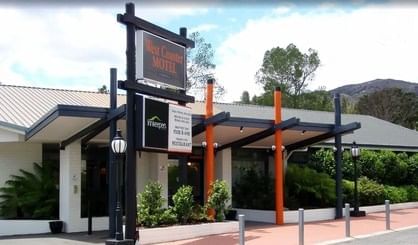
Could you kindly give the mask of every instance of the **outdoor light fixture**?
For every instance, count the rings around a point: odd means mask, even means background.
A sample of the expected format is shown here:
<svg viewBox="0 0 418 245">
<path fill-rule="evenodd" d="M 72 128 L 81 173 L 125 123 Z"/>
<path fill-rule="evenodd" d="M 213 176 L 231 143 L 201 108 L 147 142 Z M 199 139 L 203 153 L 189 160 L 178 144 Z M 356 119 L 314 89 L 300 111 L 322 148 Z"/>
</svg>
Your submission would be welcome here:
<svg viewBox="0 0 418 245">
<path fill-rule="evenodd" d="M 281 148 L 283 152 L 285 150 L 285 146 L 282 145 Z"/>
<path fill-rule="evenodd" d="M 274 145 L 272 145 L 271 148 L 272 151 L 275 151 L 276 150 L 276 146 Z"/>
<path fill-rule="evenodd" d="M 306 131 L 307 130 L 302 130 L 301 135 L 304 135 Z"/>
<path fill-rule="evenodd" d="M 205 141 L 204 140 L 201 144 L 203 148 L 206 148 L 207 146 L 207 142 Z"/>
<path fill-rule="evenodd" d="M 351 213 L 350 211 L 350 216 L 358 217 L 363 216 L 365 216 L 365 211 L 361 211 L 359 210 L 358 195 L 358 188 L 357 181 L 358 177 L 357 168 L 357 159 L 359 158 L 360 154 L 360 150 L 355 141 L 354 141 L 351 148 L 351 155 L 353 160 L 354 174 L 354 209 Z"/>
<path fill-rule="evenodd" d="M 243 128 L 245 127 L 241 126 L 240 127 L 240 133 L 243 133 Z"/>
<path fill-rule="evenodd" d="M 217 142 L 213 143 L 213 146 L 215 149 L 219 147 L 217 146 L 219 146 Z"/>
<path fill-rule="evenodd" d="M 127 143 L 126 142 L 122 137 L 121 134 L 121 130 L 119 129 L 117 129 L 116 134 L 111 143 L 111 146 L 113 153 L 118 154 L 122 154 L 126 152 Z"/>
<path fill-rule="evenodd" d="M 122 219 L 122 212 L 120 202 L 121 189 L 120 182 L 120 171 L 122 163 L 120 160 L 122 155 L 125 153 L 127 145 L 126 141 L 122 138 L 120 129 L 117 129 L 115 136 L 112 141 L 111 144 L 112 151 L 116 154 L 117 158 L 116 165 L 117 163 L 116 170 L 116 188 L 117 200 L 115 212 L 116 218 L 115 217 L 116 226 L 115 239 L 119 241 L 123 240 Z"/>
</svg>

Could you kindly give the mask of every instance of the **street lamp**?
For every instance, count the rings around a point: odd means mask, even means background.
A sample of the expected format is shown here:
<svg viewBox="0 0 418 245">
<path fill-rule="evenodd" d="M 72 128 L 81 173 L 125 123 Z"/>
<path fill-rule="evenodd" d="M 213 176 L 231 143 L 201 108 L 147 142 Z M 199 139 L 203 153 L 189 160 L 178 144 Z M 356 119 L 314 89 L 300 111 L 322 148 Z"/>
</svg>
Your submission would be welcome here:
<svg viewBox="0 0 418 245">
<path fill-rule="evenodd" d="M 111 146 L 113 153 L 117 155 L 116 160 L 117 158 L 116 165 L 117 163 L 116 170 L 116 186 L 117 184 L 116 192 L 117 200 L 115 213 L 116 217 L 116 226 L 115 239 L 119 241 L 123 240 L 122 221 L 122 215 L 120 201 L 121 188 L 120 181 L 120 170 L 122 163 L 120 160 L 122 155 L 125 153 L 127 145 L 126 141 L 125 141 L 121 135 L 121 130 L 117 128 L 116 134 L 111 143 Z"/>
<path fill-rule="evenodd" d="M 354 141 L 351 148 L 351 155 L 353 160 L 354 170 L 354 209 L 350 214 L 350 216 L 358 217 L 363 216 L 365 216 L 365 211 L 359 211 L 358 192 L 358 188 L 357 181 L 358 177 L 357 164 L 357 159 L 359 158 L 360 154 L 360 150 L 357 145 L 355 141 Z"/>
</svg>

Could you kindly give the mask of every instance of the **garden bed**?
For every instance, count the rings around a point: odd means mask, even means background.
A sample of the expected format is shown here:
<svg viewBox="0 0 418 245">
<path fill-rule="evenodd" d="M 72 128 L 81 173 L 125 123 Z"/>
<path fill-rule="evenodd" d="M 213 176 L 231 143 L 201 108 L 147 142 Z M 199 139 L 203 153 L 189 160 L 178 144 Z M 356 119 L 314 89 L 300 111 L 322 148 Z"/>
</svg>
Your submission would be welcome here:
<svg viewBox="0 0 418 245">
<path fill-rule="evenodd" d="M 151 228 L 139 228 L 139 244 L 149 244 L 166 242 L 199 237 L 204 236 L 227 233 L 231 233 L 238 232 L 239 228 L 239 225 L 237 221 L 226 221 L 224 222 L 219 222 L 207 223 L 188 225 L 178 225 L 165 227 Z"/>
</svg>

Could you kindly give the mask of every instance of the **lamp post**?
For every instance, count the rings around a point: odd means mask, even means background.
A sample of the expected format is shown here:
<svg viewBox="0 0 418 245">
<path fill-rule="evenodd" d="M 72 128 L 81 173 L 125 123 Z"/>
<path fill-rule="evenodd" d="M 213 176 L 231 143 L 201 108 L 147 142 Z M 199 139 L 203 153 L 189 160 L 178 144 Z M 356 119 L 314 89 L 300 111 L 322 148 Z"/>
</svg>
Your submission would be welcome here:
<svg viewBox="0 0 418 245">
<path fill-rule="evenodd" d="M 125 153 L 127 145 L 126 141 L 125 141 L 121 135 L 121 130 L 117 128 L 116 134 L 111 143 L 111 146 L 113 153 L 117 155 L 116 160 L 117 158 L 116 165 L 117 163 L 116 170 L 116 186 L 117 184 L 116 190 L 116 194 L 117 200 L 115 212 L 116 220 L 115 218 L 116 225 L 115 240 L 119 240 L 117 241 L 123 240 L 122 221 L 122 215 L 120 201 L 121 190 L 120 179 L 120 170 L 122 163 L 120 160 L 122 155 Z"/>
<path fill-rule="evenodd" d="M 350 216 L 358 217 L 363 216 L 365 216 L 365 211 L 359 211 L 358 192 L 358 188 L 357 181 L 358 177 L 357 164 L 357 159 L 359 158 L 360 154 L 360 150 L 357 145 L 355 141 L 354 141 L 351 148 L 351 155 L 353 160 L 354 174 L 354 209 L 351 213 L 350 211 Z"/>
</svg>

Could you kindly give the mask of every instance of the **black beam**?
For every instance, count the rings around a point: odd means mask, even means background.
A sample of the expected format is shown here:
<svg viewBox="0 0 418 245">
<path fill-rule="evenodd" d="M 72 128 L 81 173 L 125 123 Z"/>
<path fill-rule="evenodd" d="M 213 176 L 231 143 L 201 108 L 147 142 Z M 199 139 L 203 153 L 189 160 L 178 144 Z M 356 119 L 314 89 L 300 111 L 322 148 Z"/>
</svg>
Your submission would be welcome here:
<svg viewBox="0 0 418 245">
<path fill-rule="evenodd" d="M 298 130 L 304 131 L 303 130 L 309 131 L 324 132 L 328 132 L 334 129 L 334 125 L 332 124 L 313 123 L 309 122 L 300 122 L 298 125 L 291 129 Z"/>
<path fill-rule="evenodd" d="M 304 140 L 286 146 L 287 151 L 289 152 L 300 148 L 304 148 L 311 145 L 325 140 L 333 137 L 338 134 L 345 134 L 353 131 L 360 128 L 361 124 L 357 122 L 354 122 L 349 124 L 341 126 L 338 128 L 329 132 L 320 135 Z"/>
<path fill-rule="evenodd" d="M 182 36 L 161 27 L 151 23 L 147 21 L 137 17 L 132 14 L 126 13 L 124 14 L 118 14 L 117 17 L 118 22 L 120 22 L 126 24 L 133 24 L 136 28 L 137 29 L 143 30 L 149 32 L 153 34 L 169 40 L 182 46 L 189 48 L 194 48 L 195 44 L 193 40 L 188 39 Z"/>
<path fill-rule="evenodd" d="M 116 133 L 117 123 L 117 119 L 111 119 L 109 125 L 109 146 L 108 152 L 109 156 L 107 164 L 108 168 L 108 195 L 109 197 L 108 202 L 109 224 L 109 238 L 114 238 L 116 234 L 116 222 L 117 190 L 116 175 L 118 174 L 116 164 L 116 156 L 111 147 L 111 143 Z M 117 68 L 111 68 L 110 71 L 110 109 L 114 111 L 117 107 Z M 125 108 L 126 111 L 126 105 Z"/>
<path fill-rule="evenodd" d="M 135 80 L 130 80 L 126 81 L 118 81 L 118 87 L 121 89 L 126 90 L 130 90 L 134 92 L 166 99 L 177 101 L 181 103 L 194 103 L 195 100 L 193 96 L 190 96 L 183 93 L 179 93 L 174 91 L 169 90 L 150 86 L 135 82 L 132 82 Z"/>
<path fill-rule="evenodd" d="M 334 157 L 335 157 L 336 169 L 336 173 L 335 177 L 336 183 L 336 211 L 335 218 L 342 218 L 342 210 L 343 206 L 342 193 L 342 146 L 342 139 L 341 134 L 336 134 L 335 137 L 335 146 L 337 150 L 336 151 Z M 337 92 L 334 97 L 335 119 L 335 127 L 338 128 L 341 126 L 341 109 L 340 96 Z"/>
<path fill-rule="evenodd" d="M 198 135 L 199 134 L 205 131 L 206 126 L 211 124 L 215 126 L 229 120 L 230 116 L 230 113 L 228 112 L 221 112 L 207 119 L 205 119 L 200 123 L 192 127 L 192 136 Z"/>
<path fill-rule="evenodd" d="M 126 110 L 126 105 L 123 105 L 110 112 L 106 118 L 97 122 L 97 124 L 89 131 L 85 134 L 78 138 L 84 137 L 83 138 L 81 144 L 83 145 L 87 144 L 90 140 L 96 136 L 108 127 L 109 127 L 111 121 L 114 120 L 118 120 L 125 116 Z"/>
<path fill-rule="evenodd" d="M 272 127 L 273 123 L 274 125 L 274 120 L 264 119 L 251 118 L 235 117 L 231 117 L 229 120 L 223 123 L 224 126 L 231 126 L 238 127 L 242 126 L 244 127 L 261 128 L 265 129 L 266 128 Z"/>
<path fill-rule="evenodd" d="M 125 169 L 125 205 L 125 238 L 135 240 L 136 234 L 137 205 L 136 194 L 136 175 L 138 174 L 136 171 L 136 142 L 135 144 L 136 127 L 141 128 L 141 125 L 136 125 L 135 122 L 135 92 L 132 88 L 127 91 L 126 102 L 127 106 L 126 115 L 126 131 L 127 143 Z M 136 80 L 136 50 L 135 23 L 125 23 L 127 32 L 127 36 L 126 62 L 127 66 L 126 71 L 127 80 L 134 84 Z M 135 8 L 133 3 L 128 3 L 126 6 L 126 11 L 125 16 L 131 16 L 132 19 L 135 15 Z M 142 107 L 136 112 L 138 113 L 142 113 Z"/>
<path fill-rule="evenodd" d="M 277 129 L 285 130 L 293 127 L 297 125 L 298 125 L 299 121 L 301 121 L 297 118 L 293 117 L 278 124 L 276 124 L 267 129 L 257 133 L 238 140 L 222 145 L 216 149 L 220 151 L 227 148 L 234 147 L 239 147 L 247 145 L 260 140 L 264 138 L 268 137 L 274 134 Z"/>
</svg>

